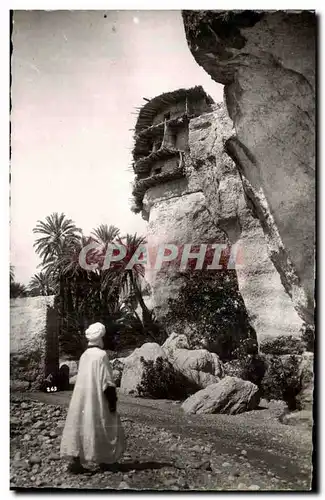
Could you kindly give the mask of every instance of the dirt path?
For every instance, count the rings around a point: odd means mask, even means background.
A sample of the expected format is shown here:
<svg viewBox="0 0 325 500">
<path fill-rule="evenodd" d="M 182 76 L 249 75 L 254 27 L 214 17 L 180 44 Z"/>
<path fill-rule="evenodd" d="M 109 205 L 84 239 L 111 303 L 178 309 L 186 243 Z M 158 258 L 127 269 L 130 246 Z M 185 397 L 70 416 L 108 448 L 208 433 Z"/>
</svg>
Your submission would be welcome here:
<svg viewBox="0 0 325 500">
<path fill-rule="evenodd" d="M 311 430 L 287 426 L 280 423 L 276 418 L 283 410 L 283 406 L 274 404 L 265 409 L 234 416 L 224 415 L 184 415 L 179 404 L 162 400 L 147 400 L 119 395 L 119 409 L 128 438 L 128 448 L 124 463 L 124 471 L 116 473 L 97 473 L 88 477 L 74 478 L 61 471 L 60 480 L 53 484 L 58 487 L 92 487 L 122 489 L 126 485 L 132 489 L 196 489 L 232 490 L 245 489 L 277 490 L 281 489 L 300 490 L 309 490 L 311 478 Z M 70 391 L 54 394 L 35 393 L 16 396 L 16 407 L 22 401 L 36 401 L 27 404 L 38 407 L 36 402 L 42 403 L 40 408 L 61 408 L 64 413 L 71 397 Z M 60 436 L 56 436 L 56 453 L 59 445 Z M 14 479 L 13 486 L 24 486 L 18 483 Z M 40 487 L 50 485 L 43 482 Z"/>
</svg>

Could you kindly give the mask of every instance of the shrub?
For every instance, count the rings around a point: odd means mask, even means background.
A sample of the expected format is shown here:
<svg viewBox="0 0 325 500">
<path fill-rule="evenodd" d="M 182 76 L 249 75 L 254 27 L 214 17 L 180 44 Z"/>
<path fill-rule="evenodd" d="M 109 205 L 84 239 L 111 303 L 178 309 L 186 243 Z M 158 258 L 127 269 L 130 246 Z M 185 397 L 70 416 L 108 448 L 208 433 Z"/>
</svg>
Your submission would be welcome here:
<svg viewBox="0 0 325 500">
<path fill-rule="evenodd" d="M 224 364 L 224 369 L 226 375 L 238 377 L 244 380 L 247 380 L 255 384 L 260 388 L 266 369 L 266 364 L 263 356 L 255 354 L 249 354 L 236 359 Z"/>
<path fill-rule="evenodd" d="M 229 376 L 242 378 L 241 377 L 242 372 L 243 368 L 243 365 L 242 360 L 236 359 L 223 363 L 223 367 L 225 376 Z"/>
<path fill-rule="evenodd" d="M 243 365 L 242 370 L 241 377 L 243 380 L 247 380 L 255 384 L 260 387 L 266 371 L 266 365 L 265 361 L 263 357 L 258 355 L 248 355 Z"/>
<path fill-rule="evenodd" d="M 297 409 L 297 404 L 296 397 L 301 389 L 301 380 L 299 367 L 300 361 L 299 357 L 294 355 L 282 357 L 280 356 L 273 356 L 268 359 L 268 366 L 264 377 L 261 384 L 262 396 L 267 399 L 284 400 L 287 404 L 290 411 Z"/>
<path fill-rule="evenodd" d="M 244 358 L 248 355 L 254 355 L 258 353 L 258 347 L 257 340 L 254 338 L 250 337 L 248 338 L 240 339 L 239 343 L 236 349 L 234 350 L 233 355 L 235 358 L 240 359 Z"/>
<path fill-rule="evenodd" d="M 276 355 L 286 355 L 284 354 L 297 355 L 302 354 L 305 350 L 305 346 L 303 341 L 300 338 L 294 337 L 291 335 L 287 336 L 282 334 L 281 336 L 274 338 L 268 338 L 264 340 L 260 343 L 260 352 L 265 354 Z"/>
<path fill-rule="evenodd" d="M 241 339 L 237 347 L 233 352 L 234 359 L 224 365 L 226 374 L 232 376 L 236 376 L 244 380 L 247 380 L 259 386 L 260 386 L 262 380 L 266 370 L 266 366 L 264 358 L 258 354 L 258 345 L 255 338 L 249 337 L 250 338 Z"/>
<path fill-rule="evenodd" d="M 205 269 L 199 270 L 188 269 L 183 272 L 176 272 L 172 279 L 179 280 L 180 286 L 176 295 L 168 300 L 168 311 L 164 318 L 167 331 L 173 331 L 186 332 L 191 347 L 196 345 L 197 341 L 203 334 L 208 350 L 217 353 L 222 361 L 228 361 L 234 357 L 233 352 L 238 346 L 239 340 L 257 336 L 250 324 L 244 302 L 238 288 L 236 270 L 221 269 L 214 272 Z"/>
<path fill-rule="evenodd" d="M 301 338 L 301 339 L 305 346 L 306 350 L 310 352 L 314 352 L 315 331 L 313 326 L 307 325 L 306 324 L 302 327 Z"/>
<path fill-rule="evenodd" d="M 174 368 L 173 365 L 159 356 L 155 362 L 151 360 L 145 360 L 142 356 L 140 359 L 144 367 L 144 372 L 141 384 L 137 386 L 138 393 L 140 397 L 148 397 L 160 399 L 166 399 L 181 400 L 198 391 L 201 388 L 195 383 L 190 381 L 181 373 Z"/>
</svg>

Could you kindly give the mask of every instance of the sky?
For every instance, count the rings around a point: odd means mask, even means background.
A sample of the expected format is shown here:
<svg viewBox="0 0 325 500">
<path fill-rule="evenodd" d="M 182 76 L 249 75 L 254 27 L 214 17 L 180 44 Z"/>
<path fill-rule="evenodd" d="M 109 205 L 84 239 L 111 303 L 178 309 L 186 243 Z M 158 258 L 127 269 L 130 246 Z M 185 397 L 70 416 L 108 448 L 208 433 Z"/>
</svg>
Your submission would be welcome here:
<svg viewBox="0 0 325 500">
<path fill-rule="evenodd" d="M 133 145 L 133 129 L 136 119 L 136 107 L 146 104 L 142 97 L 151 98 L 164 92 L 200 85 L 218 102 L 222 100 L 223 86 L 215 82 L 195 61 L 187 45 L 180 11 L 14 11 L 11 97 L 12 101 L 11 126 L 11 263 L 15 266 L 15 279 L 27 285 L 34 272 L 40 272 L 39 261 L 33 247 L 35 236 L 32 231 L 37 222 L 54 212 L 65 213 L 86 235 L 101 224 L 113 224 L 120 228 L 122 235 L 127 232 L 145 235 L 147 223 L 131 212 L 131 185 L 134 176 L 131 167 L 131 152 Z"/>
</svg>

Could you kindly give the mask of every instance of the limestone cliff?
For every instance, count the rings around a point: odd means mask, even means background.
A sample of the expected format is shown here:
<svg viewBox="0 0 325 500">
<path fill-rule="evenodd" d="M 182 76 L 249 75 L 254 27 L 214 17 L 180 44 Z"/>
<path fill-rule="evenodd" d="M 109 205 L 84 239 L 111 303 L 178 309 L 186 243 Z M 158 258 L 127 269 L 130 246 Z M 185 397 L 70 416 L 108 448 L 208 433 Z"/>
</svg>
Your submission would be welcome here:
<svg viewBox="0 0 325 500">
<path fill-rule="evenodd" d="M 238 245 L 242 256 L 242 262 L 236 266 L 239 290 L 243 298 L 250 317 L 250 321 L 255 330 L 259 341 L 266 337 L 282 335 L 299 335 L 302 325 L 302 321 L 295 309 L 292 301 L 286 292 L 276 268 L 269 257 L 277 254 L 282 250 L 277 246 L 279 239 L 265 235 L 259 220 L 254 213 L 250 202 L 245 195 L 242 182 L 236 166 L 224 149 L 224 145 L 233 133 L 232 123 L 223 104 L 219 103 L 214 106 L 214 112 L 204 114 L 191 120 L 189 127 L 189 144 L 190 152 L 186 172 L 189 179 L 196 178 L 196 182 L 200 184 L 210 216 L 210 221 L 214 221 L 215 225 L 224 231 L 232 245 Z"/>
<path fill-rule="evenodd" d="M 189 47 L 195 59 L 211 76 L 214 80 L 225 85 L 225 99 L 229 114 L 234 123 L 235 133 L 225 141 L 225 147 L 235 162 L 240 173 L 245 194 L 255 214 L 259 218 L 269 244 L 272 261 L 280 274 L 282 283 L 300 315 L 308 323 L 313 323 L 314 307 L 314 254 L 315 232 L 315 48 L 316 18 L 314 12 L 302 11 L 277 12 L 227 11 L 184 11 L 183 16 L 186 35 Z M 221 184 L 221 195 L 225 186 Z"/>
<path fill-rule="evenodd" d="M 151 286 L 156 315 L 169 333 L 187 334 L 192 347 L 204 347 L 225 357 L 229 357 L 241 340 L 252 336 L 255 340 L 255 332 L 249 322 L 244 302 L 238 288 L 237 276 L 235 269 L 208 270 L 188 268 L 182 271 L 179 266 L 184 245 L 196 245 L 229 244 L 229 239 L 224 230 L 220 228 L 211 215 L 206 198 L 202 190 L 202 179 L 194 173 L 190 176 L 188 170 L 191 164 L 189 138 L 189 127 L 192 120 L 205 113 L 211 111 L 213 102 L 200 86 L 192 89 L 183 89 L 158 96 L 145 104 L 140 111 L 135 130 L 135 145 L 133 150 L 134 168 L 136 176 L 133 191 L 135 212 L 142 211 L 142 215 L 148 222 L 147 240 L 150 253 L 154 255 L 161 244 L 176 244 L 178 254 L 173 263 L 165 266 L 160 270 L 155 269 L 147 270 L 146 277 Z M 205 264 L 211 264 L 211 260 L 206 259 Z"/>
</svg>

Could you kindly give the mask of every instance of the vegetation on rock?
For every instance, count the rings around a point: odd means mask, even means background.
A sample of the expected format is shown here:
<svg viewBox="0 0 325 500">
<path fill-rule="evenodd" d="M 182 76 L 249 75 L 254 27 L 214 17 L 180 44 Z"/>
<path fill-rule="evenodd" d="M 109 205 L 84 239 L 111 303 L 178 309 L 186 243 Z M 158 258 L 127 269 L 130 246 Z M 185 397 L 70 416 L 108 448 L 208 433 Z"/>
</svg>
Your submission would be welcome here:
<svg viewBox="0 0 325 500">
<path fill-rule="evenodd" d="M 206 347 L 209 351 L 217 353 L 224 362 L 234 357 L 234 352 L 241 340 L 248 338 L 256 340 L 256 333 L 250 324 L 243 300 L 238 289 L 236 271 L 224 269 L 213 272 L 207 270 L 197 271 L 189 269 L 179 275 L 184 281 L 177 297 L 169 299 L 169 309 L 165 319 L 167 329 L 170 322 L 176 331 L 175 320 L 179 323 L 178 331 L 187 333 L 191 348 L 200 344 L 200 335 L 204 332 L 204 339 L 207 343 Z M 200 327 L 203 332 L 197 331 L 198 318 L 200 318 Z"/>
<path fill-rule="evenodd" d="M 269 400 L 284 400 L 287 404 L 290 411 L 297 409 L 297 402 L 296 398 L 301 389 L 301 374 L 299 369 L 300 357 L 295 355 L 288 356 L 271 356 L 267 358 L 267 369 L 265 374 L 261 383 L 262 397 L 263 397 Z"/>
<path fill-rule="evenodd" d="M 297 355 L 304 353 L 305 347 L 304 342 L 299 338 L 294 337 L 291 335 L 286 336 L 282 335 L 277 337 L 265 339 L 261 342 L 259 347 L 261 352 L 265 354 L 276 355 L 296 354 Z"/>
<path fill-rule="evenodd" d="M 256 339 L 249 338 L 247 339 L 243 339 L 235 350 L 234 355 L 236 359 L 231 360 L 224 365 L 226 375 L 235 376 L 251 382 L 260 387 L 266 370 L 266 365 L 264 357 L 258 354 L 258 347 Z"/>
<path fill-rule="evenodd" d="M 313 326 L 305 324 L 302 329 L 302 332 L 301 339 L 303 342 L 307 351 L 312 352 L 314 352 L 315 334 L 315 330 Z"/>
<path fill-rule="evenodd" d="M 187 377 L 175 369 L 171 363 L 165 359 L 158 357 L 155 362 L 152 360 L 146 360 L 141 356 L 141 361 L 144 366 L 143 378 L 137 389 L 140 397 L 148 397 L 162 399 L 182 400 L 198 391 L 200 388 L 194 381 L 190 381 Z"/>
</svg>

